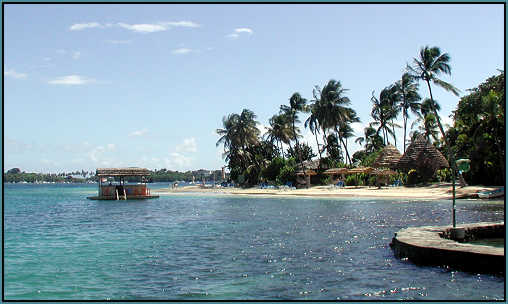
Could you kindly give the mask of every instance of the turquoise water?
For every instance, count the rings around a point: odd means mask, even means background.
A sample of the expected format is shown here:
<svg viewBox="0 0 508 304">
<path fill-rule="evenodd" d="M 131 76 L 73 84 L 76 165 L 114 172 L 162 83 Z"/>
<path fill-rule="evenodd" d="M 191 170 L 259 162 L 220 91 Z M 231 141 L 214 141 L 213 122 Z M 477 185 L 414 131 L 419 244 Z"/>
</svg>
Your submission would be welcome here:
<svg viewBox="0 0 508 304">
<path fill-rule="evenodd" d="M 504 299 L 504 277 L 461 272 L 439 267 L 421 267 L 394 257 L 389 244 L 395 232 L 404 227 L 427 225 L 447 225 L 450 221 L 450 201 L 409 201 L 405 200 L 270 198 L 205 195 L 173 195 L 145 201 L 92 201 L 85 198 L 96 193 L 96 185 L 35 185 L 5 184 L 4 189 L 4 295 L 7 300 L 251 300 L 475 300 Z M 504 219 L 504 203 L 457 201 L 457 222 L 498 221 Z"/>
</svg>

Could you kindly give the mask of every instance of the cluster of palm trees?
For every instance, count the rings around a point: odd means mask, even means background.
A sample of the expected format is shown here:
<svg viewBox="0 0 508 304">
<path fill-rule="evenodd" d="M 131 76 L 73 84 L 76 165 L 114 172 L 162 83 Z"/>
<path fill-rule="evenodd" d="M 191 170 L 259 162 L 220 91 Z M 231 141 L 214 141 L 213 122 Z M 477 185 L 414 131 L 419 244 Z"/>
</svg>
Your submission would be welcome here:
<svg viewBox="0 0 508 304">
<path fill-rule="evenodd" d="M 346 95 L 347 89 L 343 88 L 341 82 L 331 79 L 323 87 L 315 86 L 312 92 L 313 99 L 309 102 L 298 93 L 294 93 L 289 99 L 289 104 L 280 105 L 280 111 L 269 119 L 269 126 L 264 138 L 260 138 L 260 132 L 257 127 L 256 114 L 245 108 L 241 114 L 231 114 L 223 118 L 223 128 L 216 131 L 221 136 L 216 145 L 224 144 L 224 155 L 233 176 L 252 176 L 259 173 L 274 157 L 285 157 L 284 145 L 288 147 L 287 152 L 291 151 L 297 162 L 301 163 L 309 157 L 309 153 L 303 153 L 306 144 L 299 142 L 300 135 L 300 113 L 310 113 L 303 126 L 309 129 L 315 138 L 320 162 L 325 158 L 344 163 L 351 166 L 353 162 L 348 149 L 348 140 L 354 136 L 352 123 L 361 122 L 356 112 L 351 106 L 351 101 Z M 364 136 L 358 137 L 355 142 L 364 146 L 364 151 L 368 153 L 374 152 L 383 146 L 390 144 L 391 138 L 397 146 L 396 128 L 404 128 L 403 148 L 405 153 L 407 141 L 407 122 L 411 112 L 417 117 L 411 127 L 419 126 L 412 134 L 412 138 L 421 133 L 437 142 L 438 138 L 436 127 L 440 130 L 445 143 L 449 147 L 438 113 L 440 106 L 432 97 L 431 82 L 457 95 L 459 91 L 452 85 L 438 78 L 440 74 L 450 74 L 449 55 L 441 52 L 439 48 L 426 46 L 420 49 L 419 55 L 406 69 L 400 79 L 382 90 L 377 97 L 372 91 L 372 107 L 371 116 L 373 120 L 364 130 Z M 419 86 L 418 81 L 424 81 L 428 87 L 430 98 L 420 103 Z M 397 124 L 398 118 L 402 112 L 402 126 Z M 322 157 L 325 151 L 328 157 Z"/>
</svg>

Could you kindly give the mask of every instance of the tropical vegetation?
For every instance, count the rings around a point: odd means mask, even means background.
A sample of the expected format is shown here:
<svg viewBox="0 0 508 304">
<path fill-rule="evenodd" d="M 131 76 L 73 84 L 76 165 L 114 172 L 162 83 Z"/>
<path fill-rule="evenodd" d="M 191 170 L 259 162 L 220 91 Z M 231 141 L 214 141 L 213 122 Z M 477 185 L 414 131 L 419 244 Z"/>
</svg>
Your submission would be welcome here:
<svg viewBox="0 0 508 304">
<path fill-rule="evenodd" d="M 230 180 L 245 187 L 267 182 L 278 184 L 295 183 L 297 171 L 305 174 L 304 163 L 313 160 L 318 162 L 316 182 L 327 183 L 331 180 L 321 174 L 326 168 L 341 167 L 370 166 L 384 145 L 397 144 L 396 129 L 403 129 L 402 147 L 404 152 L 411 141 L 422 135 L 445 155 L 453 168 L 435 172 L 432 178 L 437 181 L 449 180 L 455 173 L 455 160 L 462 158 L 472 159 L 471 171 L 462 174 L 469 183 L 504 184 L 505 128 L 504 112 L 505 108 L 504 70 L 476 88 L 469 90 L 470 94 L 462 97 L 452 115 L 453 123 L 446 131 L 439 114 L 440 105 L 433 95 L 433 86 L 439 86 L 457 97 L 461 91 L 441 77 L 451 75 L 450 55 L 435 47 L 424 46 L 406 67 L 400 78 L 379 91 L 373 90 L 371 100 L 371 121 L 365 126 L 363 135 L 355 138 L 353 124 L 361 122 L 341 81 L 331 79 L 322 86 L 314 85 L 310 99 L 306 99 L 299 93 L 292 94 L 287 103 L 280 105 L 279 111 L 269 119 L 266 133 L 262 135 L 255 114 L 247 108 L 239 114 L 233 113 L 223 117 L 222 128 L 216 130 L 219 138 L 216 144 L 224 147 L 224 158 L 230 171 Z M 303 139 L 302 125 L 311 132 L 316 149 Z M 373 181 L 365 176 L 348 177 L 348 183 L 352 184 Z M 413 176 L 418 176 L 414 168 L 403 177 L 418 183 Z M 351 155 L 350 140 L 363 147 Z M 481 179 L 487 174 L 495 178 L 488 180 Z M 421 82 L 426 90 L 419 91 Z M 409 118 L 414 121 L 409 127 Z M 422 97 L 422 91 L 429 94 Z"/>
</svg>

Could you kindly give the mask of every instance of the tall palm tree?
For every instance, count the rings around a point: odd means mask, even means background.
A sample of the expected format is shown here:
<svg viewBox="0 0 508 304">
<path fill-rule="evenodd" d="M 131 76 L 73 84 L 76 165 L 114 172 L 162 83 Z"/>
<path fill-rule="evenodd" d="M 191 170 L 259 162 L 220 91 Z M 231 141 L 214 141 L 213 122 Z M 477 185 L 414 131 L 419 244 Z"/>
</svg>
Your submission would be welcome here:
<svg viewBox="0 0 508 304">
<path fill-rule="evenodd" d="M 351 102 L 349 98 L 344 95 L 347 89 L 343 88 L 340 82 L 332 79 L 323 87 L 322 91 L 317 85 L 313 93 L 319 105 L 320 110 L 319 121 L 325 137 L 326 137 L 326 130 L 330 129 L 335 131 L 341 144 L 344 146 L 347 159 L 351 165 L 351 160 L 344 138 L 340 135 L 339 128 L 342 126 L 348 125 L 352 122 L 356 121 L 351 108 L 348 107 Z"/>
<path fill-rule="evenodd" d="M 376 131 L 377 134 L 382 133 L 383 137 L 383 144 L 385 145 L 390 144 L 388 135 L 395 137 L 394 127 L 392 122 L 394 113 L 390 100 L 391 88 L 387 87 L 380 92 L 379 99 L 374 95 L 374 90 L 372 93 L 371 101 L 373 104 L 371 116 L 375 121 L 370 123 L 370 126 L 376 126 L 378 127 Z"/>
<path fill-rule="evenodd" d="M 441 54 L 441 50 L 437 47 L 433 47 L 425 46 L 420 49 L 419 56 L 418 58 L 413 58 L 413 65 L 407 67 L 410 74 L 415 78 L 426 82 L 429 91 L 431 102 L 434 101 L 430 84 L 431 82 L 454 94 L 454 95 L 459 96 L 459 90 L 451 84 L 440 79 L 438 77 L 441 73 L 451 75 L 451 68 L 449 64 L 450 56 L 446 53 Z M 447 146 L 450 147 L 438 114 L 437 109 L 433 107 L 434 103 L 432 102 L 431 105 L 439 128 L 442 136 Z"/>
<path fill-rule="evenodd" d="M 300 94 L 296 92 L 290 97 L 289 102 L 289 106 L 285 105 L 281 105 L 281 112 L 288 116 L 291 122 L 292 126 L 293 139 L 295 142 L 295 149 L 299 146 L 298 137 L 299 137 L 298 130 L 296 127 L 296 123 L 299 123 L 298 113 L 307 111 L 306 102 L 308 101 L 300 95 Z M 302 171 L 304 171 L 303 164 L 301 160 L 301 156 L 299 152 L 299 162 L 302 163 Z"/>
<path fill-rule="evenodd" d="M 244 109 L 240 115 L 234 113 L 223 118 L 223 129 L 216 129 L 217 134 L 221 136 L 217 142 L 216 145 L 224 144 L 224 156 L 229 163 L 229 167 L 239 165 L 243 169 L 247 168 L 248 164 L 252 159 L 252 156 L 248 149 L 250 147 L 258 144 L 260 131 L 257 127 L 256 115 L 250 110 Z"/>
<path fill-rule="evenodd" d="M 318 130 L 320 129 L 319 120 L 319 106 L 318 102 L 314 99 L 314 103 L 310 104 L 308 108 L 311 114 L 310 115 L 307 119 L 304 124 L 305 128 L 307 128 L 308 127 L 311 132 L 315 137 L 319 158 L 319 165 L 321 165 L 322 153 L 322 149 L 321 151 L 320 145 L 317 134 L 321 131 Z"/>
<path fill-rule="evenodd" d="M 292 129 L 286 115 L 280 114 L 274 114 L 269 120 L 270 127 L 268 127 L 266 134 L 270 142 L 276 142 L 281 145 L 276 148 L 279 149 L 279 154 L 284 158 L 283 144 L 289 144 L 292 137 Z"/>
<path fill-rule="evenodd" d="M 404 138 L 403 145 L 403 150 L 405 154 L 406 146 L 407 122 L 409 115 L 409 111 L 415 114 L 418 114 L 420 105 L 418 102 L 421 98 L 418 93 L 418 83 L 414 81 L 415 79 L 408 73 L 404 73 L 401 79 L 396 84 L 401 96 L 401 100 L 400 107 L 402 111 L 403 117 Z"/>
</svg>

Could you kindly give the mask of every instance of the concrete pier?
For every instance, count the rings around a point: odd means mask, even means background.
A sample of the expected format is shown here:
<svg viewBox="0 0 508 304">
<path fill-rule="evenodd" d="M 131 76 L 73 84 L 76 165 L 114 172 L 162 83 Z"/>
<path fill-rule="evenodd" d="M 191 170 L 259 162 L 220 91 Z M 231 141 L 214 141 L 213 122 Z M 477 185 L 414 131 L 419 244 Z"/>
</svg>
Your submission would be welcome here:
<svg viewBox="0 0 508 304">
<path fill-rule="evenodd" d="M 504 248 L 489 246 L 464 243 L 470 240 L 490 238 L 505 238 L 505 231 L 504 222 L 494 223 L 481 222 L 481 223 L 463 224 L 454 229 L 450 226 L 434 226 L 414 227 L 403 229 L 397 232 L 392 240 L 391 246 L 396 256 L 400 258 L 407 258 L 416 264 L 425 265 L 431 265 L 448 266 L 458 269 L 478 273 L 490 273 L 505 274 L 505 263 Z M 455 241 L 453 237 L 460 237 Z"/>
</svg>

